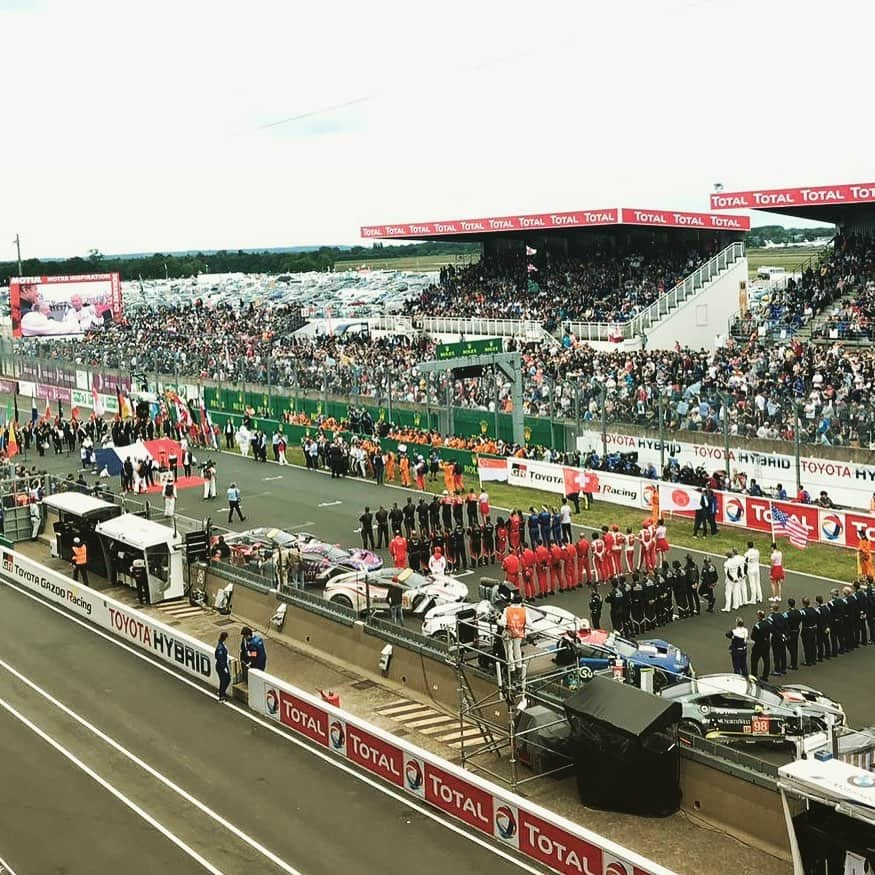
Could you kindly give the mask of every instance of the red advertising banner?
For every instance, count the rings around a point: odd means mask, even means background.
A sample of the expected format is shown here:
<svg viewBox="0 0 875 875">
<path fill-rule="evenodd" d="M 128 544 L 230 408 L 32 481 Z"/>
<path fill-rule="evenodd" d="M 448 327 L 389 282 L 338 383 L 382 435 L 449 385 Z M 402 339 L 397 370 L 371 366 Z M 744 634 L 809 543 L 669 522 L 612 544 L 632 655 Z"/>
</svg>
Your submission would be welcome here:
<svg viewBox="0 0 875 875">
<path fill-rule="evenodd" d="M 404 786 L 405 765 L 403 752 L 397 747 L 357 727 L 347 724 L 346 751 L 347 758 L 387 781 L 400 787 Z"/>
<path fill-rule="evenodd" d="M 492 794 L 433 765 L 425 762 L 425 797 L 426 801 L 478 829 L 491 835 L 493 834 L 493 798 Z"/>
<path fill-rule="evenodd" d="M 556 826 L 521 809 L 519 813 L 519 848 L 521 852 L 541 862 L 557 872 L 578 875 L 582 873 L 605 873 L 602 849 Z M 614 869 L 613 871 L 631 871 Z"/>
<path fill-rule="evenodd" d="M 65 403 L 71 403 L 72 394 L 72 390 L 68 388 L 41 384 L 38 384 L 36 388 L 36 397 L 43 400 L 55 401 L 59 400 Z"/>
<path fill-rule="evenodd" d="M 875 202 L 875 183 L 861 183 L 839 185 L 732 192 L 715 192 L 710 195 L 710 206 L 712 210 L 720 210 L 737 208 L 767 209 L 771 207 L 801 207 L 823 205 L 838 205 Z"/>
<path fill-rule="evenodd" d="M 819 541 L 819 522 L 818 507 L 811 505 L 804 505 L 779 501 L 774 501 L 771 506 L 776 507 L 792 519 L 803 524 L 808 531 L 809 540 L 813 542 Z M 776 535 L 786 535 L 782 532 L 775 530 Z M 769 515 L 771 521 L 771 509 Z"/>
<path fill-rule="evenodd" d="M 720 215 L 714 215 L 710 213 L 697 213 L 661 210 L 648 210 L 629 208 L 622 208 L 621 213 L 621 224 L 630 224 L 660 226 L 664 227 L 712 230 L 748 231 L 750 227 L 750 218 L 746 216 Z"/>
<path fill-rule="evenodd" d="M 875 541 L 875 517 L 849 512 L 844 512 L 845 530 L 845 542 L 846 546 L 856 549 L 859 545 L 859 537 L 861 532 L 865 532 L 869 540 Z"/>
<path fill-rule="evenodd" d="M 279 712 L 280 722 L 284 725 L 325 747 L 329 747 L 329 722 L 327 713 L 322 709 L 284 690 L 279 690 Z"/>
</svg>

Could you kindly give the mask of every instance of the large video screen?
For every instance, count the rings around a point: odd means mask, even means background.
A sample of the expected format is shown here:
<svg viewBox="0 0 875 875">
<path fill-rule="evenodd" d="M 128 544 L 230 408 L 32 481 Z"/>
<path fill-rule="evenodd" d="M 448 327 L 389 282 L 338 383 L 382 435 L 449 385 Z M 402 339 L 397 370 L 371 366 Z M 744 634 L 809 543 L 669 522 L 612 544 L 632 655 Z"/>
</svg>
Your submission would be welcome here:
<svg viewBox="0 0 875 875">
<path fill-rule="evenodd" d="M 120 320 L 122 313 L 122 303 L 120 275 L 115 273 L 73 276 L 29 277 L 14 277 L 10 279 L 10 305 L 13 337 L 72 336 L 84 333 L 112 321 Z"/>
</svg>

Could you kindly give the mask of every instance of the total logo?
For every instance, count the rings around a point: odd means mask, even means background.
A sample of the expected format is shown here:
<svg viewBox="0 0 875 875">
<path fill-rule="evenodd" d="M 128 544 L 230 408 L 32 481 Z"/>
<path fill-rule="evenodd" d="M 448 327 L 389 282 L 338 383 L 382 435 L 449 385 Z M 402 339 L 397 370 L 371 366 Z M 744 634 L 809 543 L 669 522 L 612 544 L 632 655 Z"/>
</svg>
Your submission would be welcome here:
<svg viewBox="0 0 875 875">
<path fill-rule="evenodd" d="M 343 750 L 345 747 L 346 734 L 343 724 L 338 720 L 333 720 L 329 727 L 329 736 L 331 744 L 334 750 Z"/>
<path fill-rule="evenodd" d="M 821 530 L 825 539 L 829 541 L 834 541 L 839 539 L 843 532 L 843 523 L 841 519 L 838 515 L 830 513 L 823 516 L 821 524 Z"/>
<path fill-rule="evenodd" d="M 604 875 L 632 875 L 632 868 L 624 862 L 614 857 L 605 854 L 603 860 L 603 869 Z"/>
<path fill-rule="evenodd" d="M 405 769 L 405 780 L 407 789 L 415 792 L 422 791 L 424 780 L 422 768 L 418 761 L 413 759 L 408 759 Z"/>
<path fill-rule="evenodd" d="M 496 830 L 499 837 L 505 840 L 511 840 L 516 836 L 518 829 L 516 816 L 511 808 L 506 805 L 501 805 L 495 811 L 494 817 Z"/>
<path fill-rule="evenodd" d="M 744 521 L 745 513 L 745 506 L 743 502 L 736 498 L 729 498 L 724 505 L 724 513 L 728 520 L 733 523 L 740 523 Z"/>
<path fill-rule="evenodd" d="M 265 701 L 267 714 L 274 717 L 278 714 L 280 705 L 279 694 L 274 688 L 267 688 L 265 694 Z"/>
</svg>

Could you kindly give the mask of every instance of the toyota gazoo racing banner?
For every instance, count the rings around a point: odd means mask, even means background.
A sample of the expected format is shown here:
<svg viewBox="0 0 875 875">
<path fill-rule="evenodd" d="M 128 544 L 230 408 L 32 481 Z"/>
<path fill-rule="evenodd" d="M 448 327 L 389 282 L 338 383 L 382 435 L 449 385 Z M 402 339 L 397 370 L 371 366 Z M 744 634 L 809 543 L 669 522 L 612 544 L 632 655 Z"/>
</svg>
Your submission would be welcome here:
<svg viewBox="0 0 875 875">
<path fill-rule="evenodd" d="M 120 275 L 115 273 L 67 276 L 15 277 L 10 279 L 10 308 L 13 337 L 65 336 L 80 335 L 122 317 L 122 302 Z"/>
<path fill-rule="evenodd" d="M 831 499 L 838 504 L 860 508 L 868 508 L 870 499 L 875 489 L 875 465 L 802 456 L 800 460 L 800 471 L 803 484 L 815 500 L 821 490 L 827 491 Z M 779 483 L 789 490 L 796 480 L 794 455 L 780 452 L 762 452 L 730 446 L 730 470 L 746 473 L 748 480 L 755 479 L 764 490 L 775 488 Z M 680 466 L 702 467 L 709 473 L 726 469 L 725 452 L 723 446 L 690 443 L 669 438 L 664 443 L 664 456 L 666 464 L 672 456 Z M 607 452 L 636 452 L 641 465 L 653 464 L 658 470 L 661 459 L 659 439 L 616 433 L 607 433 L 606 438 Z M 577 449 L 584 453 L 592 450 L 602 455 L 602 438 L 600 432 L 588 432 L 578 438 Z"/>
<path fill-rule="evenodd" d="M 148 652 L 160 660 L 199 680 L 217 683 L 213 662 L 213 647 L 150 618 L 137 610 L 97 592 L 13 550 L 0 548 L 0 574 L 50 601 L 63 606 L 83 618 Z M 239 668 L 238 660 L 231 659 L 232 678 L 236 679 Z"/>
<path fill-rule="evenodd" d="M 263 672 L 251 669 L 248 674 L 249 708 L 352 763 L 428 805 L 451 816 L 509 848 L 564 875 L 672 875 L 668 870 L 644 859 L 606 839 L 454 765 L 449 762 Z"/>
</svg>

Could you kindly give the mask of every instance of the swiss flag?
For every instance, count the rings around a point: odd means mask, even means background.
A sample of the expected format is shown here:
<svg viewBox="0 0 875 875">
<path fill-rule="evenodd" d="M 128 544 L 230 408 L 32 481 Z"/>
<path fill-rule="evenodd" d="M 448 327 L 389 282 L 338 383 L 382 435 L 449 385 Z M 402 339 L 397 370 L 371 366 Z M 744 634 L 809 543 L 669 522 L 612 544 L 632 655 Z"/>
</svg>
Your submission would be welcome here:
<svg viewBox="0 0 875 875">
<path fill-rule="evenodd" d="M 599 482 L 597 473 L 593 471 L 567 467 L 563 467 L 563 471 L 565 495 L 582 492 L 583 493 L 599 493 Z"/>
</svg>

